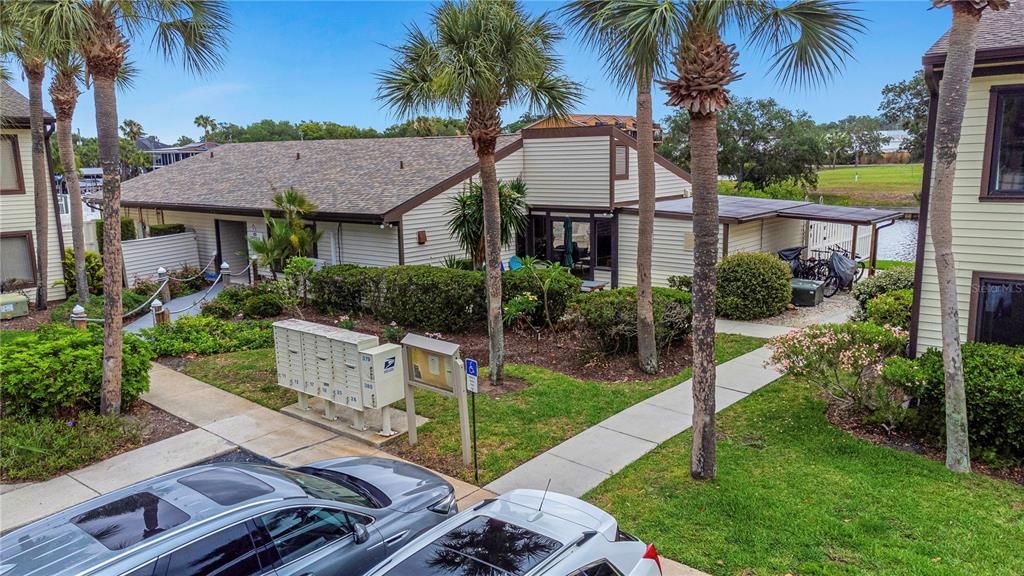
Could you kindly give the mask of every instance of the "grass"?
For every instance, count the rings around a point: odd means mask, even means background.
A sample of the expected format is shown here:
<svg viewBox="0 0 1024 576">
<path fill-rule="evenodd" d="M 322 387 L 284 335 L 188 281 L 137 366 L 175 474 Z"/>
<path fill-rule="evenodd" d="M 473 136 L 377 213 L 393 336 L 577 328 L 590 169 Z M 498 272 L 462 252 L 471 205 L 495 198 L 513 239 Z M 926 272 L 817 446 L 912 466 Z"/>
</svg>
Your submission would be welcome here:
<svg viewBox="0 0 1024 576">
<path fill-rule="evenodd" d="M 902 267 L 911 268 L 915 266 L 914 262 L 910 262 L 895 260 L 876 260 L 876 269 L 881 270 L 890 270 L 896 268 L 904 268 Z"/>
<path fill-rule="evenodd" d="M 923 164 L 889 164 L 867 165 L 856 167 L 849 166 L 822 169 L 818 173 L 818 188 L 812 195 L 815 199 L 820 193 L 828 204 L 868 205 L 873 206 L 914 206 L 920 203 L 915 194 L 920 194 L 923 175 Z"/>
<path fill-rule="evenodd" d="M 27 481 L 46 480 L 66 471 L 74 470 L 142 444 L 142 424 L 134 419 L 83 413 L 77 419 L 69 421 L 46 418 L 19 420 L 8 418 L 0 419 L 0 476 L 6 481 Z"/>
<path fill-rule="evenodd" d="M 664 555 L 716 575 L 849 575 L 872 574 L 928 576 L 1024 574 L 1024 487 L 978 475 L 957 475 L 946 470 L 941 462 L 859 440 L 832 426 L 823 416 L 825 405 L 807 383 L 785 378 L 729 408 L 719 415 L 718 479 L 704 483 L 689 478 L 690 432 L 678 435 L 588 493 L 585 498 L 616 516 L 624 529 L 655 543 Z"/>
<path fill-rule="evenodd" d="M 277 410 L 296 402 L 296 396 L 294 391 L 278 385 L 274 353 L 272 348 L 235 352 L 202 357 L 189 361 L 184 370 L 186 374 L 271 409 Z"/>
<path fill-rule="evenodd" d="M 529 387 L 496 397 L 481 394 L 477 396 L 479 478 L 482 485 L 492 481 L 533 457 L 624 409 L 691 377 L 689 368 L 677 375 L 645 382 L 604 383 L 580 380 L 536 366 L 508 364 L 505 376 L 526 381 Z M 445 473 L 473 482 L 472 470 L 464 468 L 461 463 L 457 408 L 454 400 L 424 391 L 417 391 L 416 400 L 417 413 L 430 418 L 430 422 L 418 429 L 419 441 L 415 448 L 403 443 L 396 447 L 402 457 L 442 469 Z M 721 334 L 717 338 L 716 359 L 722 362 L 760 347 L 765 340 L 745 336 Z"/>
</svg>

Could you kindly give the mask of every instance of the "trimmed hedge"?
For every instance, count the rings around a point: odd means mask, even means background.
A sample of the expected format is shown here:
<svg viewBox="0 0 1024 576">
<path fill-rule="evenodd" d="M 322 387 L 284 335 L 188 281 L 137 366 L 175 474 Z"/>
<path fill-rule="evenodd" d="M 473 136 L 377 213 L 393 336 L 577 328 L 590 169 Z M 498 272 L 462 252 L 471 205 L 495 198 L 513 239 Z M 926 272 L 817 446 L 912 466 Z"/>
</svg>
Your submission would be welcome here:
<svg viewBox="0 0 1024 576">
<path fill-rule="evenodd" d="M 547 311 L 553 324 L 563 316 L 571 301 L 579 294 L 582 281 L 573 275 L 567 268 L 560 266 L 552 266 L 547 268 L 531 267 L 507 271 L 502 274 L 502 294 L 505 302 L 514 297 L 525 293 L 532 294 L 540 304 L 532 314 L 531 323 L 535 326 L 544 326 L 546 323 L 544 306 L 546 285 Z"/>
<path fill-rule="evenodd" d="M 3 416 L 29 417 L 34 416 L 57 417 L 71 414 L 83 409 L 99 409 L 103 369 L 103 331 L 99 325 L 83 330 L 53 324 L 39 327 L 35 333 L 0 347 L 0 388 L 3 394 Z M 129 405 L 148 389 L 150 361 L 155 354 L 148 344 L 133 334 L 124 334 L 122 376 L 122 405 Z"/>
<path fill-rule="evenodd" d="M 134 222 L 130 217 L 124 216 L 121 219 L 121 240 L 124 241 L 137 239 L 137 230 Z M 97 243 L 99 248 L 99 253 L 102 254 L 104 246 L 103 219 L 95 220 L 95 227 Z"/>
<path fill-rule="evenodd" d="M 150 237 L 155 237 L 175 234 L 184 233 L 186 230 L 184 224 L 176 223 L 172 223 L 170 224 L 153 224 L 148 226 L 149 234 Z"/>
<path fill-rule="evenodd" d="M 612 355 L 634 352 L 637 348 L 637 299 L 635 287 L 629 287 L 581 294 L 577 301 L 582 318 L 605 354 Z M 692 312 L 691 295 L 683 291 L 668 288 L 654 287 L 653 292 L 655 335 L 658 348 L 663 349 L 673 342 L 678 341 L 690 333 L 692 326 Z"/>
<path fill-rule="evenodd" d="M 101 294 L 103 290 L 103 268 L 102 259 L 99 253 L 86 250 L 85 255 L 85 262 L 88 291 L 92 294 Z M 62 261 L 62 267 L 64 283 L 67 294 L 77 293 L 77 280 L 75 270 L 74 253 L 73 249 L 65 249 Z"/>
<path fill-rule="evenodd" d="M 249 298 L 244 304 L 242 309 L 246 317 L 260 319 L 274 317 L 280 315 L 283 311 L 283 307 L 278 297 L 272 294 L 259 294 Z"/>
<path fill-rule="evenodd" d="M 775 255 L 759 252 L 748 252 L 730 255 L 723 259 L 717 267 L 718 278 L 716 299 L 718 314 L 726 318 L 741 320 L 752 320 L 772 317 L 784 311 L 792 298 L 790 281 L 792 276 L 789 266 Z"/>
<path fill-rule="evenodd" d="M 382 269 L 363 267 L 352 264 L 339 264 L 325 267 L 313 273 L 310 278 L 310 293 L 315 307 L 321 312 L 332 314 L 344 312 L 361 312 L 364 308 L 364 295 L 370 287 L 371 280 L 375 285 L 379 280 Z"/>
<path fill-rule="evenodd" d="M 379 320 L 386 322 L 393 321 L 400 325 L 435 332 L 463 332 L 478 324 L 486 315 L 485 281 L 483 273 L 423 265 L 386 267 L 367 275 L 371 289 L 369 296 L 368 310 Z"/>
<path fill-rule="evenodd" d="M 273 335 L 270 321 L 246 320 L 233 323 L 210 316 L 201 315 L 181 318 L 171 323 L 142 330 L 142 335 L 149 343 L 155 353 L 159 356 L 179 356 L 190 353 L 199 354 L 214 354 L 273 347 Z"/>
<path fill-rule="evenodd" d="M 866 311 L 868 301 L 880 295 L 898 290 L 912 289 L 914 285 L 914 267 L 898 267 L 879 273 L 872 277 L 866 278 L 854 284 L 851 294 L 858 302 L 862 311 Z"/>
<path fill-rule="evenodd" d="M 902 289 L 885 293 L 867 301 L 866 308 L 866 317 L 868 321 L 882 326 L 887 325 L 896 326 L 909 331 L 913 293 L 913 289 Z"/>
<path fill-rule="evenodd" d="M 1013 347 L 1004 345 L 967 342 L 962 345 L 964 375 L 969 427 L 969 439 L 972 451 L 976 455 L 992 454 L 999 457 L 1024 458 L 1024 347 Z M 924 432 L 938 438 L 943 437 L 945 426 L 945 391 L 942 352 L 932 348 L 916 359 L 890 358 L 881 372 L 887 383 L 899 387 L 917 398 L 919 402 L 913 423 Z"/>
</svg>

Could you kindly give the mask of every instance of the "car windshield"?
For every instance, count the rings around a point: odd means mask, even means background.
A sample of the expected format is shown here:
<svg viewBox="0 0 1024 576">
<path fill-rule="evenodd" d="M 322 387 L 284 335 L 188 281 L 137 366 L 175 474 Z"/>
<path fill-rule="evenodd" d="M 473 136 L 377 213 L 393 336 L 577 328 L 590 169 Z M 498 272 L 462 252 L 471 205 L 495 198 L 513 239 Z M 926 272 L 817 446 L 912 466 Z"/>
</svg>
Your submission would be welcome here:
<svg viewBox="0 0 1024 576">
<path fill-rule="evenodd" d="M 523 576 L 562 547 L 562 543 L 519 526 L 486 516 L 477 516 L 454 529 L 406 559 L 387 572 L 389 576 Z"/>
<path fill-rule="evenodd" d="M 282 469 L 277 471 L 282 475 L 291 480 L 303 490 L 310 497 L 320 499 L 331 500 L 368 508 L 377 508 L 378 506 L 371 497 L 357 486 L 351 483 L 341 481 L 341 477 L 329 479 L 297 470 Z"/>
</svg>

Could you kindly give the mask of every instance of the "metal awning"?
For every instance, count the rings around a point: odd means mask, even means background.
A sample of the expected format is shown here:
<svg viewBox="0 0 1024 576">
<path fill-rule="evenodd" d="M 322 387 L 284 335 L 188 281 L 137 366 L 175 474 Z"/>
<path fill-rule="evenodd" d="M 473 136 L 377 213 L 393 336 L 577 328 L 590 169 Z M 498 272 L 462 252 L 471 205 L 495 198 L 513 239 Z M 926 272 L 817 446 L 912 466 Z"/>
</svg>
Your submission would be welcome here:
<svg viewBox="0 0 1024 576">
<path fill-rule="evenodd" d="M 903 218 L 903 212 L 899 211 L 869 208 L 825 205 L 807 201 L 781 200 L 725 195 L 719 195 L 719 220 L 724 224 L 736 224 L 776 217 L 819 221 L 853 225 L 871 225 L 881 222 Z M 693 218 L 693 198 L 684 198 L 656 201 L 656 216 L 679 218 L 689 220 Z M 621 209 L 627 212 L 637 212 L 636 204 Z"/>
<path fill-rule="evenodd" d="M 862 225 L 866 226 L 901 218 L 904 213 L 900 211 L 858 207 L 837 206 L 812 203 L 807 203 L 802 205 L 789 208 L 780 211 L 776 214 L 781 217 L 853 225 Z"/>
</svg>

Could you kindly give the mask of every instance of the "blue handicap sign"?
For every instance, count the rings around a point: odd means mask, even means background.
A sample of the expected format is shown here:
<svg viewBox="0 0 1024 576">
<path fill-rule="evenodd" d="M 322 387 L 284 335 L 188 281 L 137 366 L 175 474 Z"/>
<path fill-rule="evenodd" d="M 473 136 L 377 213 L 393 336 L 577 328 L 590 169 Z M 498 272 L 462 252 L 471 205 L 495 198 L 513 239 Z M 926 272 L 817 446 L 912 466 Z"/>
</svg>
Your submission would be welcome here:
<svg viewBox="0 0 1024 576">
<path fill-rule="evenodd" d="M 467 375 L 472 376 L 478 376 L 478 364 L 476 360 L 470 359 L 466 359 L 465 364 L 466 371 Z"/>
</svg>

